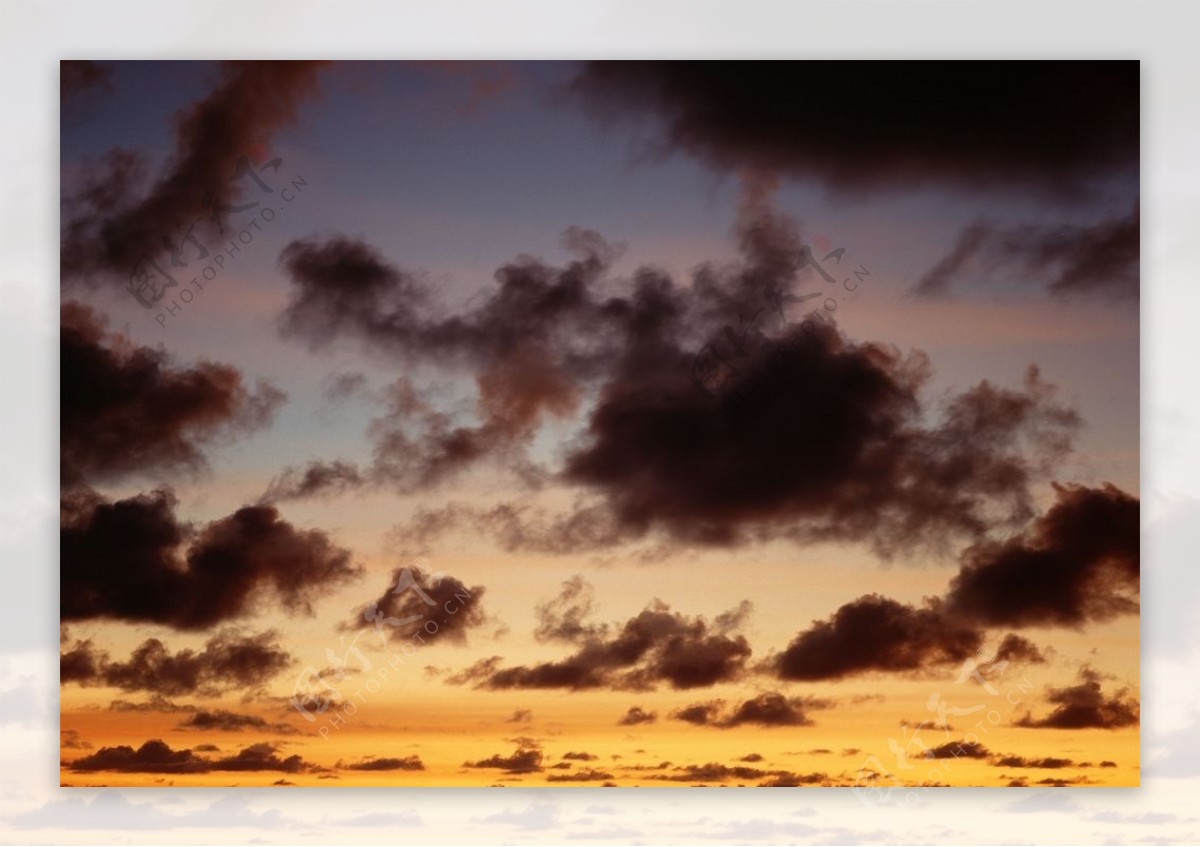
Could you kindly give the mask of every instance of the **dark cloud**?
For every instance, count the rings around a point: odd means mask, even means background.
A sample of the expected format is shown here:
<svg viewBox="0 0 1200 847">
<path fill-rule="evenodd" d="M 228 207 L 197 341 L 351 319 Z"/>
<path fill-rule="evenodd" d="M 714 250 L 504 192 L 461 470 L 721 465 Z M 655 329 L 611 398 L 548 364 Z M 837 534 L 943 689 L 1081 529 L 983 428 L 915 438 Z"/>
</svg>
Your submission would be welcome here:
<svg viewBox="0 0 1200 847">
<path fill-rule="evenodd" d="M 474 768 L 488 768 L 499 769 L 509 773 L 518 774 L 542 771 L 543 752 L 535 746 L 520 746 L 510 755 L 496 754 L 485 759 L 473 762 L 465 762 L 463 767 Z"/>
<path fill-rule="evenodd" d="M 524 666 L 501 668 L 498 656 L 482 660 L 447 681 L 456 684 L 469 684 L 488 689 L 583 689 L 605 687 L 616 689 L 649 690 L 664 682 L 677 690 L 704 687 L 739 678 L 752 651 L 744 636 L 715 632 L 703 617 L 689 617 L 673 611 L 658 600 L 620 626 L 584 626 L 576 636 L 577 651 L 561 660 Z"/>
<path fill-rule="evenodd" d="M 569 773 L 555 774 L 551 774 L 546 777 L 547 782 L 554 783 L 583 782 L 601 782 L 613 779 L 614 777 L 612 773 L 607 772 L 596 769 L 586 769 Z"/>
<path fill-rule="evenodd" d="M 1099 488 L 1056 485 L 1057 502 L 1024 533 L 1003 542 L 982 543 L 964 552 L 961 571 L 954 579 L 945 600 L 951 610 L 989 625 L 1037 626 L 1074 626 L 1137 612 L 1140 581 L 1140 505 L 1137 499 L 1109 484 Z"/>
<path fill-rule="evenodd" d="M 806 716 L 805 709 L 827 707 L 827 702 L 811 698 L 795 697 L 789 698 L 777 692 L 768 692 L 742 702 L 726 717 L 718 721 L 715 725 L 724 728 L 735 727 L 748 724 L 767 727 L 788 726 L 809 726 L 814 723 Z"/>
<path fill-rule="evenodd" d="M 957 741 L 952 741 L 926 750 L 924 756 L 931 759 L 953 759 L 958 758 L 981 759 L 989 758 L 992 754 L 983 745 L 977 742 Z"/>
<path fill-rule="evenodd" d="M 181 237 L 198 218 L 207 222 L 213 206 L 234 204 L 246 180 L 238 178 L 238 160 L 264 148 L 278 129 L 294 121 L 297 104 L 316 94 L 316 77 L 321 62 L 262 61 L 225 63 L 214 91 L 177 114 L 175 148 L 156 180 L 146 180 L 146 164 L 128 150 L 115 150 L 89 174 L 80 190 L 64 200 L 61 255 L 62 276 L 65 283 L 80 280 L 92 284 L 111 274 L 126 279 L 142 255 L 164 253 L 164 239 Z"/>
<path fill-rule="evenodd" d="M 1079 673 L 1080 681 L 1077 685 L 1050 689 L 1046 700 L 1055 707 L 1048 715 L 1036 719 L 1027 714 L 1017 722 L 1018 726 L 1031 728 L 1076 729 L 1097 728 L 1114 729 L 1137 725 L 1140 719 L 1139 703 L 1128 689 L 1123 688 L 1108 696 L 1102 691 L 1102 676 L 1094 669 L 1084 666 Z"/>
<path fill-rule="evenodd" d="M 572 751 L 563 754 L 561 758 L 564 760 L 579 761 L 595 761 L 599 759 L 599 756 L 583 751 L 576 752 Z"/>
<path fill-rule="evenodd" d="M 387 589 L 377 600 L 357 610 L 353 619 L 346 627 L 361 629 L 376 627 L 381 631 L 400 638 L 411 638 L 418 634 L 426 641 L 446 640 L 459 644 L 465 643 L 467 632 L 490 622 L 481 604 L 486 591 L 483 585 L 468 587 L 461 581 L 442 572 L 428 573 L 419 567 L 401 566 L 392 572 Z"/>
<path fill-rule="evenodd" d="M 1100 294 L 1118 297 L 1136 297 L 1140 287 L 1140 214 L 1136 207 L 1129 215 L 1102 219 L 1089 225 L 1031 226 L 1007 228 L 976 222 L 963 229 L 951 251 L 917 281 L 916 292 L 927 295 L 944 293 L 955 281 L 967 275 L 990 278 L 1000 276 L 1020 282 L 1033 281 L 1043 284 L 1054 294 Z"/>
<path fill-rule="evenodd" d="M 67 649 L 60 652 L 60 683 L 65 684 L 71 682 L 86 684 L 98 678 L 105 658 L 96 651 L 90 639 L 76 642 Z"/>
<path fill-rule="evenodd" d="M 562 393 L 554 387 L 560 380 L 545 376 L 584 368 L 592 360 L 586 349 L 595 332 L 587 326 L 590 319 L 604 319 L 592 288 L 620 251 L 593 232 L 570 227 L 564 235 L 564 243 L 578 258 L 560 270 L 524 256 L 496 271 L 496 289 L 466 313 L 440 318 L 434 314 L 431 289 L 415 275 L 390 265 L 372 246 L 343 236 L 295 241 L 285 248 L 279 260 L 297 288 L 282 318 L 283 334 L 303 339 L 316 346 L 326 346 L 341 335 L 361 338 L 373 346 L 401 353 L 502 366 L 499 372 L 521 380 L 530 401 L 522 402 L 496 385 L 493 400 L 512 400 L 509 410 L 517 420 Z M 548 353 L 553 369 L 536 360 L 538 353 Z M 531 365 L 534 373 L 522 375 L 516 365 Z M 572 352 L 564 358 L 552 354 L 564 349 Z"/>
<path fill-rule="evenodd" d="M 821 772 L 799 773 L 784 771 L 771 771 L 772 776 L 764 782 L 760 783 L 760 787 L 788 788 L 809 785 L 816 785 L 829 786 L 833 784 L 829 775 Z"/>
<path fill-rule="evenodd" d="M 1040 769 L 1060 769 L 1070 767 L 1080 767 L 1084 766 L 1068 758 L 1051 757 L 1029 758 L 1017 755 L 1007 755 L 994 758 L 991 764 L 998 767 L 1006 767 Z"/>
<path fill-rule="evenodd" d="M 260 503 L 269 503 L 320 496 L 328 496 L 355 490 L 364 486 L 368 480 L 357 465 L 342 460 L 326 461 L 317 460 L 300 467 L 289 467 L 272 479 L 260 499 Z"/>
<path fill-rule="evenodd" d="M 297 734 L 298 730 L 289 724 L 278 722 L 269 722 L 259 716 L 232 712 L 221 708 L 210 711 L 204 710 L 196 711 L 175 728 L 184 730 L 219 731 L 239 732 L 247 729 L 278 734 Z"/>
<path fill-rule="evenodd" d="M 589 421 L 587 445 L 567 458 L 566 479 L 603 490 L 622 528 L 637 538 L 658 524 L 680 540 L 729 545 L 751 536 L 870 541 L 882 553 L 962 535 L 980 535 L 993 525 L 1016 524 L 1031 516 L 1027 485 L 1049 458 L 1066 447 L 1065 435 L 1079 422 L 1073 413 L 1055 403 L 1053 390 L 1031 369 L 1021 390 L 1000 389 L 986 382 L 950 400 L 941 423 L 930 429 L 917 424 L 919 390 L 928 375 L 926 360 L 874 345 L 853 345 L 832 329 L 825 328 L 806 334 L 798 330 L 713 409 L 695 392 L 676 403 L 628 387 L 606 389 Z"/>
<path fill-rule="evenodd" d="M 66 768 L 78 772 L 107 771 L 129 773 L 164 773 L 187 774 L 236 771 L 281 771 L 287 773 L 299 773 L 314 767 L 295 754 L 281 759 L 273 744 L 263 743 L 251 745 L 232 756 L 214 759 L 197 756 L 192 749 L 174 750 L 163 741 L 155 739 L 145 742 L 137 749 L 124 745 L 102 748 L 93 754 L 65 763 Z"/>
<path fill-rule="evenodd" d="M 1056 192 L 1076 190 L 1089 178 L 1119 169 L 1136 174 L 1140 133 L 1139 66 L 1136 61 L 1104 62 L 978 61 L 954 64 L 934 61 L 876 62 L 811 61 L 743 62 L 695 61 L 605 62 L 588 63 L 571 85 L 574 92 L 590 110 L 607 119 L 648 116 L 655 122 L 646 140 L 659 150 L 682 150 L 723 171 L 767 170 L 814 178 L 837 188 L 909 187 L 932 182 L 984 187 L 1032 186 Z M 834 112 L 849 117 L 850 125 L 838 128 L 827 117 Z"/>
<path fill-rule="evenodd" d="M 731 766 L 716 762 L 700 765 L 677 766 L 672 772 L 653 775 L 652 779 L 676 782 L 697 783 L 722 783 L 734 780 L 743 783 L 766 780 L 758 784 L 762 787 L 793 787 L 805 784 L 822 784 L 828 782 L 829 776 L 819 773 L 801 774 L 783 770 L 767 770 L 745 766 Z"/>
<path fill-rule="evenodd" d="M 754 608 L 752 601 L 743 599 L 737 606 L 718 615 L 714 618 L 713 625 L 714 629 L 720 632 L 732 632 L 738 630 L 746 623 Z"/>
<path fill-rule="evenodd" d="M 601 624 L 585 623 L 585 619 L 591 616 L 594 605 L 594 587 L 577 574 L 563 583 L 559 595 L 539 603 L 535 609 L 535 615 L 538 622 L 533 635 L 539 641 L 560 641 L 574 644 L 590 638 L 603 637 L 608 628 Z"/>
<path fill-rule="evenodd" d="M 703 765 L 678 766 L 671 774 L 665 774 L 655 777 L 663 780 L 683 782 L 722 782 L 732 779 L 747 781 L 761 779 L 771 773 L 764 770 L 743 766 L 730 766 L 715 762 L 711 762 Z"/>
<path fill-rule="evenodd" d="M 364 467 L 344 460 L 314 460 L 303 466 L 289 466 L 272 479 L 262 497 L 265 502 L 338 494 L 371 486 L 387 486 L 403 491 L 424 490 L 456 475 L 476 463 L 494 460 L 505 464 L 530 484 L 538 483 L 544 474 L 522 456 L 540 425 L 541 412 L 520 405 L 532 401 L 516 387 L 497 388 L 496 376 L 485 373 L 479 377 L 479 413 L 485 420 L 477 426 L 459 424 L 452 415 L 439 411 L 404 377 L 397 379 L 384 393 L 388 405 L 383 415 L 371 421 L 369 432 L 374 444 L 374 460 Z M 534 362 L 518 362 L 511 366 L 529 379 L 534 371 Z M 497 397 L 496 390 L 518 392 L 509 397 Z"/>
<path fill-rule="evenodd" d="M 1070 779 L 1055 778 L 1049 777 L 1040 780 L 1035 784 L 1053 787 L 1066 787 L 1083 784 L 1087 784 L 1091 781 L 1085 776 L 1078 776 Z"/>
<path fill-rule="evenodd" d="M 529 723 L 532 719 L 532 710 L 528 709 L 518 709 L 513 711 L 513 714 L 505 721 L 509 723 Z"/>
<path fill-rule="evenodd" d="M 748 725 L 767 727 L 789 727 L 810 726 L 814 724 L 807 714 L 807 710 L 827 708 L 832 704 L 828 701 L 811 697 L 787 697 L 777 692 L 766 692 L 744 701 L 730 710 L 726 711 L 724 701 L 718 700 L 692 704 L 673 712 L 671 717 L 696 725 L 710 726 L 725 729 Z"/>
<path fill-rule="evenodd" d="M 199 711 L 195 705 L 176 703 L 159 694 L 153 694 L 147 701 L 135 702 L 118 698 L 111 701 L 108 708 L 113 711 L 131 712 L 189 713 Z"/>
<path fill-rule="evenodd" d="M 989 663 L 1012 662 L 1027 664 L 1043 664 L 1047 660 L 1044 652 L 1029 640 L 1024 637 L 1009 633 L 1005 636 L 997 648 Z"/>
<path fill-rule="evenodd" d="M 62 683 L 72 682 L 85 686 L 106 686 L 128 691 L 146 691 L 165 697 L 186 694 L 200 694 L 211 696 L 233 689 L 257 689 L 292 663 L 292 658 L 277 642 L 275 633 L 270 631 L 253 636 L 242 636 L 232 630 L 216 634 L 207 640 L 202 650 L 184 649 L 172 654 L 160 640 L 152 638 L 142 642 L 125 662 L 112 662 L 106 653 L 96 651 L 90 641 L 77 642 L 61 654 L 60 669 Z M 159 705 L 151 704 L 153 710 L 163 710 Z"/>
<path fill-rule="evenodd" d="M 983 642 L 983 634 L 972 626 L 955 622 L 944 615 L 939 606 L 915 607 L 876 595 L 867 595 L 843 606 L 828 620 L 815 622 L 811 628 L 799 634 L 773 662 L 777 676 L 787 680 L 812 680 L 835 679 L 871 671 L 890 672 L 917 670 L 935 664 L 961 663 L 977 653 Z"/>
<path fill-rule="evenodd" d="M 451 478 L 467 468 L 485 460 L 503 461 L 520 473 L 536 476 L 537 470 L 525 466 L 522 453 L 532 440 L 542 419 L 542 401 L 521 395 L 521 386 L 503 382 L 510 377 L 519 383 L 521 376 L 495 373 L 503 366 L 492 362 L 490 371 L 477 374 L 479 425 L 458 424 L 453 416 L 438 410 L 403 377 L 388 390 L 388 407 L 384 416 L 372 422 L 371 430 L 375 443 L 372 479 L 404 490 L 424 489 Z M 543 358 L 535 365 L 532 361 L 512 363 L 509 367 L 533 380 L 537 369 L 547 367 Z M 545 408 L 566 413 L 567 408 L 547 398 Z M 574 409 L 573 398 L 568 405 Z"/>
<path fill-rule="evenodd" d="M 189 749 L 173 750 L 162 740 L 152 740 L 144 743 L 136 750 L 126 745 L 100 748 L 96 753 L 68 762 L 66 766 L 75 771 L 110 771 L 134 773 L 200 773 L 211 769 L 207 761 L 197 756 Z"/>
<path fill-rule="evenodd" d="M 434 318 L 429 289 L 415 275 L 391 266 L 369 245 L 343 237 L 292 242 L 281 254 L 281 262 L 298 289 L 282 318 L 283 333 L 323 347 L 343 335 L 362 338 L 370 345 L 400 357 L 421 357 L 446 365 L 475 366 L 478 424 L 462 424 L 431 406 L 402 378 L 390 389 L 387 413 L 372 424 L 376 452 L 370 470 L 361 472 L 362 480 L 410 489 L 431 486 L 486 458 L 508 459 L 520 465 L 520 457 L 545 417 L 565 417 L 576 411 L 582 393 L 576 377 L 596 355 L 581 338 L 594 342 L 595 332 L 585 332 L 587 319 L 600 320 L 599 306 L 587 288 L 611 262 L 613 249 L 592 233 L 570 231 L 566 242 L 582 257 L 559 272 L 531 259 L 522 259 L 497 271 L 498 290 L 468 314 Z M 303 471 L 291 469 L 284 474 L 303 475 Z"/>
<path fill-rule="evenodd" d="M 692 704 L 674 711 L 670 716 L 679 720 L 696 725 L 707 725 L 714 724 L 719 716 L 724 705 L 724 700 L 713 700 L 708 702 Z"/>
<path fill-rule="evenodd" d="M 138 346 L 122 335 L 107 333 L 104 319 L 88 307 L 69 300 L 61 308 L 60 369 L 60 428 L 61 478 L 64 486 L 115 479 L 134 473 L 176 469 L 198 470 L 205 466 L 202 447 L 224 438 L 258 429 L 269 423 L 285 395 L 264 381 L 251 391 L 236 368 L 204 361 L 189 367 L 176 367 L 163 349 Z"/>
<path fill-rule="evenodd" d="M 85 750 L 94 749 L 94 745 L 81 738 L 79 732 L 75 730 L 67 729 L 65 730 L 60 730 L 60 747 L 64 749 L 72 749 Z"/>
<path fill-rule="evenodd" d="M 243 749 L 233 756 L 217 760 L 212 763 L 212 769 L 220 771 L 252 771 L 275 770 L 291 773 L 307 771 L 315 767 L 306 762 L 298 755 L 283 757 L 276 755 L 277 747 L 269 743 L 257 743 Z"/>
<path fill-rule="evenodd" d="M 455 504 L 420 514 L 404 535 L 422 544 L 464 523 L 496 536 L 503 547 L 565 553 L 608 547 L 655 534 L 676 542 L 727 545 L 771 538 L 864 541 L 885 554 L 920 545 L 948 547 L 957 537 L 979 538 L 994 527 L 1020 527 L 1034 512 L 1028 489 L 1068 448 L 1079 419 L 1032 368 L 1017 389 L 984 382 L 932 407 L 920 399 L 932 372 L 925 356 L 878 344 L 852 342 L 830 324 L 795 325 L 776 332 L 772 316 L 750 332 L 742 320 L 774 290 L 788 290 L 797 279 L 801 242 L 795 222 L 770 210 L 764 201 L 747 202 L 737 227 L 741 258 L 730 265 L 703 264 L 686 287 L 657 271 L 642 268 L 621 284 L 606 278 L 613 251 L 593 234 L 571 234 L 580 258 L 561 268 L 525 258 L 500 269 L 496 287 L 472 308 L 444 317 L 416 276 L 390 265 L 369 246 L 342 238 L 293 243 L 282 256 L 296 289 L 284 319 L 284 331 L 322 346 L 344 336 L 400 361 L 419 359 L 441 368 L 474 368 L 478 390 L 476 422 L 466 423 L 435 409 L 403 380 L 392 388 L 389 413 L 372 427 L 377 452 L 369 471 L 319 465 L 317 476 L 352 485 L 355 479 L 390 480 L 405 490 L 430 484 L 486 458 L 504 458 L 527 480 L 555 479 L 582 492 L 576 509 L 545 521 L 510 503 L 484 510 Z M 572 415 L 582 389 L 595 387 L 582 436 L 571 441 L 558 471 L 531 469 L 523 453 L 547 415 Z M 736 326 L 747 330 L 732 387 L 714 400 L 690 381 L 696 355 L 708 341 L 726 354 Z M 310 471 L 293 468 L 278 491 L 299 492 Z M 496 373 L 512 374 L 498 394 L 490 381 Z"/>
<path fill-rule="evenodd" d="M 111 503 L 88 489 L 66 493 L 62 499 L 60 536 L 61 616 L 64 621 L 102 618 L 163 624 L 184 630 L 205 630 L 220 622 L 249 614 L 271 596 L 288 611 L 310 613 L 317 591 L 348 582 L 361 572 L 351 564 L 349 552 L 334 545 L 322 531 L 296 529 L 271 506 L 247 506 L 198 530 L 176 520 L 176 498 L 170 489 L 162 489 Z"/>
<path fill-rule="evenodd" d="M 625 714 L 617 721 L 618 725 L 627 726 L 634 726 L 643 724 L 654 723 L 657 719 L 657 713 L 652 711 L 648 711 L 639 706 L 634 706 L 629 708 Z"/>
<path fill-rule="evenodd" d="M 347 763 L 339 760 L 336 767 L 340 769 L 363 771 L 416 771 L 425 770 L 425 766 L 419 756 L 412 755 L 403 757 L 382 757 L 378 758 L 370 757 L 354 763 Z"/>
<path fill-rule="evenodd" d="M 664 761 L 653 765 L 633 765 L 623 766 L 621 769 L 632 772 L 657 771 L 669 769 L 673 764 L 669 761 Z"/>
<path fill-rule="evenodd" d="M 906 720 L 901 720 L 900 724 L 902 728 L 910 729 L 915 732 L 923 730 L 932 729 L 940 730 L 948 732 L 954 728 L 949 724 L 933 720 L 923 720 L 914 722 Z"/>
</svg>

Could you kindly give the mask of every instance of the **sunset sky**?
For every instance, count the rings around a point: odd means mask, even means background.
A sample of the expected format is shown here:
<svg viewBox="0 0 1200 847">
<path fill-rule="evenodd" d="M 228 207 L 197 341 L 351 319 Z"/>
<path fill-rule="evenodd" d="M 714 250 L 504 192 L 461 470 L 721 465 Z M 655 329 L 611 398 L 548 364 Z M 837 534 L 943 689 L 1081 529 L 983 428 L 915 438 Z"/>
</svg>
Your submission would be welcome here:
<svg viewBox="0 0 1200 847">
<path fill-rule="evenodd" d="M 61 778 L 63 785 L 844 785 L 882 792 L 895 785 L 1139 785 L 1139 65 L 1135 63 L 337 63 L 69 62 L 62 65 Z"/>
</svg>

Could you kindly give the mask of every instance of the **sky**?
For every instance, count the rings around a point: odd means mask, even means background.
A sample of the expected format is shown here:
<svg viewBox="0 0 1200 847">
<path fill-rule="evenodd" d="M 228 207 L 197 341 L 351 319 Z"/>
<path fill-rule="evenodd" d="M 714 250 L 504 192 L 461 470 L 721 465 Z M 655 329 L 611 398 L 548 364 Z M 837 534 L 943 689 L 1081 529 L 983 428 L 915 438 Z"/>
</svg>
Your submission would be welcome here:
<svg viewBox="0 0 1200 847">
<path fill-rule="evenodd" d="M 881 793 L 898 786 L 1139 785 L 1139 66 L 1135 63 L 670 64 L 101 62 L 64 64 L 61 110 L 61 780 L 64 785 L 845 786 Z"/>
</svg>

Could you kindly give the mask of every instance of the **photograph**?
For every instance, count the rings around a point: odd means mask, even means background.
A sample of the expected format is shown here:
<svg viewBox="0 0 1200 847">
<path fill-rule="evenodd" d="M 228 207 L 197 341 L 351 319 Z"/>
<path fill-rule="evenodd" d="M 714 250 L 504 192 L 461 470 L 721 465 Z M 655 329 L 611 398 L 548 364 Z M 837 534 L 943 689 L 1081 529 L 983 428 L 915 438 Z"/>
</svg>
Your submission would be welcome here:
<svg viewBox="0 0 1200 847">
<path fill-rule="evenodd" d="M 1135 786 L 1139 784 L 1139 64 L 1135 61 L 662 61 L 529 62 L 71 61 L 61 63 L 60 603 L 61 783 L 65 786 L 844 786 L 872 795 L 915 786 Z"/>
</svg>

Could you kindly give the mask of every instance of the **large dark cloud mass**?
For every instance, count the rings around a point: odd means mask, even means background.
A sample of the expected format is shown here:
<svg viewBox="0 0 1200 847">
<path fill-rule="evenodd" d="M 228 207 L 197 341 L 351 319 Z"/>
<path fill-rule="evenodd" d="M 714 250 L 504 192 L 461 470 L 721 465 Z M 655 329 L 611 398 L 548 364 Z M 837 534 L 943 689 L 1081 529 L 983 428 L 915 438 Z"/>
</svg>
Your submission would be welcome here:
<svg viewBox="0 0 1200 847">
<path fill-rule="evenodd" d="M 244 636 L 232 631 L 224 631 L 208 639 L 202 650 L 184 649 L 173 653 L 158 639 L 148 639 L 136 648 L 125 662 L 112 662 L 105 652 L 96 650 L 90 641 L 76 641 L 60 654 L 60 677 L 62 683 L 74 683 L 84 686 L 106 686 L 128 691 L 146 691 L 162 697 L 190 694 L 213 696 L 229 690 L 260 688 L 271 678 L 292 664 L 292 658 L 278 643 L 276 633 L 268 631 L 254 636 Z M 213 713 L 203 720 L 211 724 L 206 728 L 234 728 L 228 723 L 238 717 L 225 713 Z"/>
<path fill-rule="evenodd" d="M 1103 219 L 1090 225 L 1032 226 L 1004 228 L 978 221 L 964 228 L 950 252 L 920 278 L 915 289 L 922 294 L 944 293 L 956 280 L 966 275 L 1003 276 L 1020 281 L 1031 280 L 1042 282 L 1053 294 L 1096 294 L 1120 297 L 1136 296 L 1139 290 L 1140 236 L 1140 212 L 1135 208 L 1129 215 Z"/>
<path fill-rule="evenodd" d="M 103 619 L 157 623 L 185 630 L 204 630 L 219 622 L 251 614 L 268 598 L 274 598 L 288 611 L 309 612 L 319 590 L 342 584 L 359 574 L 347 551 L 338 547 L 321 531 L 296 529 L 271 506 L 248 506 L 198 529 L 176 519 L 174 493 L 167 488 L 112 502 L 87 489 L 66 493 L 62 499 L 60 536 L 61 614 L 63 620 Z"/>
<path fill-rule="evenodd" d="M 648 690 L 664 683 L 677 690 L 705 687 L 739 678 L 752 651 L 745 637 L 700 617 L 688 617 L 657 601 L 621 625 L 580 625 L 570 640 L 576 647 L 575 652 L 560 660 L 503 668 L 498 657 L 483 659 L 451 678 L 450 682 L 491 689 L 584 689 L 606 687 L 615 689 Z M 577 580 L 566 582 L 562 596 L 579 597 Z M 544 631 L 547 624 L 556 621 L 543 603 L 540 631 Z"/>
<path fill-rule="evenodd" d="M 162 469 L 196 469 L 204 466 L 202 446 L 222 437 L 251 431 L 268 423 L 285 395 L 269 384 L 260 382 L 252 392 L 236 368 L 204 361 L 189 367 L 176 367 L 163 349 L 137 346 L 121 335 L 107 333 L 103 319 L 88 307 L 70 300 L 61 309 L 60 371 L 61 375 L 60 427 L 61 477 L 64 485 L 115 479 L 131 473 Z"/>
<path fill-rule="evenodd" d="M 569 414 L 587 386 L 596 391 L 581 438 L 570 442 L 557 478 L 594 498 L 550 525 L 530 528 L 511 506 L 478 515 L 465 507 L 431 514 L 418 530 L 427 537 L 466 519 L 498 533 L 506 545 L 564 551 L 609 546 L 657 532 L 690 543 L 731 544 L 769 537 L 864 540 L 886 555 L 902 547 L 980 536 L 995 525 L 1018 526 L 1033 515 L 1027 488 L 1066 449 L 1079 420 L 1032 368 L 1017 389 L 984 382 L 933 407 L 921 398 L 931 372 L 925 356 L 871 343 L 854 343 L 829 324 L 794 325 L 776 332 L 765 320 L 757 332 L 734 332 L 772 290 L 786 290 L 796 279 L 800 241 L 794 222 L 771 212 L 762 202 L 748 202 L 738 227 L 742 259 L 730 266 L 704 265 L 684 288 L 659 271 L 641 269 L 625 284 L 606 279 L 614 251 L 593 233 L 571 232 L 569 241 L 581 257 L 560 269 L 526 258 L 498 270 L 496 288 L 469 310 L 446 317 L 428 304 L 429 292 L 415 276 L 388 264 L 368 246 L 342 238 L 294 243 L 282 256 L 296 289 L 282 324 L 286 332 L 320 346 L 345 336 L 401 360 L 474 367 L 478 382 L 477 422 L 461 423 L 433 410 L 401 382 L 387 417 L 375 423 L 376 459 L 370 470 L 328 462 L 285 472 L 270 491 L 274 497 L 301 496 L 371 478 L 405 487 L 433 482 L 485 458 L 517 459 L 547 415 Z M 708 341 L 733 358 L 730 335 L 742 346 L 735 385 L 714 400 L 691 382 L 696 353 Z"/>
<path fill-rule="evenodd" d="M 294 120 L 298 103 L 315 95 L 319 62 L 252 61 L 224 63 L 217 84 L 210 94 L 177 115 L 175 149 L 153 181 L 146 179 L 147 163 L 131 151 L 115 148 L 89 175 L 77 193 L 64 199 L 61 256 L 63 282 L 84 281 L 93 284 L 111 273 L 125 281 L 142 255 L 162 253 L 165 239 L 181 237 L 198 217 L 207 219 L 213 205 L 231 205 L 246 180 L 235 180 L 238 159 L 269 142 L 276 131 Z"/>
<path fill-rule="evenodd" d="M 1138 62 L 979 61 L 950 63 L 933 61 L 866 61 L 742 62 L 700 61 L 602 62 L 589 63 L 572 83 L 573 92 L 603 118 L 649 118 L 651 127 L 646 140 L 661 150 L 682 150 L 722 170 L 760 169 L 812 177 L 838 188 L 904 187 L 933 182 L 987 186 L 1028 185 L 1058 192 L 1076 189 L 1086 179 L 1121 169 L 1136 173 L 1140 131 Z"/>
<path fill-rule="evenodd" d="M 1038 449 L 1058 446 L 1054 435 L 1070 431 L 1076 420 L 1032 369 L 1020 390 L 1002 389 L 985 382 L 951 400 L 940 424 L 928 428 L 917 422 L 923 410 L 917 395 L 928 374 L 926 361 L 874 344 L 852 344 L 832 329 L 821 329 L 780 348 L 714 409 L 693 393 L 681 401 L 648 392 L 635 382 L 607 385 L 589 422 L 587 444 L 567 458 L 566 479 L 603 490 L 621 525 L 636 536 L 659 524 L 678 538 L 711 543 L 732 543 L 757 530 L 781 536 L 873 539 L 882 551 L 935 538 L 982 533 L 994 522 L 1018 521 L 1030 516 L 1026 487 L 1036 472 Z"/>
</svg>

